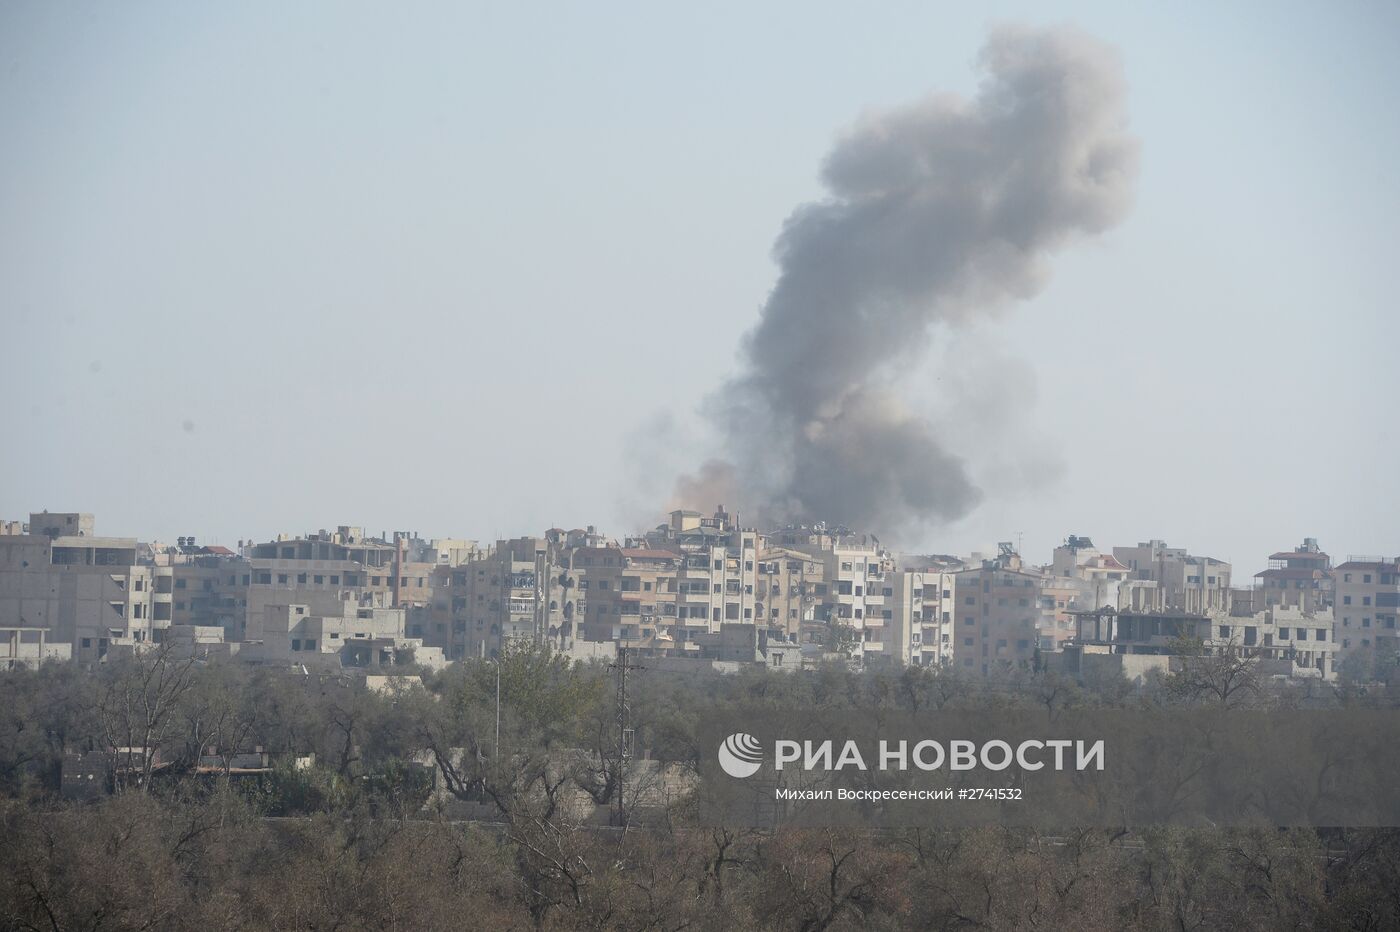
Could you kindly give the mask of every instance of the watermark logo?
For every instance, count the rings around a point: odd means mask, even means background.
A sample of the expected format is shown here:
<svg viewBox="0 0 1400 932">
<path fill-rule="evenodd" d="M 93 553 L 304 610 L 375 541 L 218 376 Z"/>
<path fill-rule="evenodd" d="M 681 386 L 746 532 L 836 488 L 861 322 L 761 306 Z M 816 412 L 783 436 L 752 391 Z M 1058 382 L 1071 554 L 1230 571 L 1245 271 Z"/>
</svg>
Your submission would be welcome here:
<svg viewBox="0 0 1400 932">
<path fill-rule="evenodd" d="M 718 759 L 721 767 L 727 775 L 737 778 L 746 778 L 757 772 L 761 766 L 763 757 L 761 744 L 755 737 L 743 732 L 732 734 L 721 743 L 718 752 Z"/>
</svg>

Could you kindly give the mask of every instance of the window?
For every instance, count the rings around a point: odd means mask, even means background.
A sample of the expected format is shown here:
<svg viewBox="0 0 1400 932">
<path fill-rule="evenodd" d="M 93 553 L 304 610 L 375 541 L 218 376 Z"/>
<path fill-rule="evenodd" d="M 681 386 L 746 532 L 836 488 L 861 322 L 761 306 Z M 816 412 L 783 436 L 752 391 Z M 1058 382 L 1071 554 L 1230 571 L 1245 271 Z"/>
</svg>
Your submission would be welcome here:
<svg viewBox="0 0 1400 932">
<path fill-rule="evenodd" d="M 1286 628 L 1278 628 L 1278 636 L 1280 640 L 1288 640 L 1290 637 L 1290 629 Z"/>
<path fill-rule="evenodd" d="M 288 574 L 278 574 L 277 581 L 279 585 L 285 585 L 289 583 L 289 578 Z"/>
<path fill-rule="evenodd" d="M 301 651 L 301 639 L 292 639 L 291 645 L 293 651 Z"/>
<path fill-rule="evenodd" d="M 323 584 L 324 580 L 324 576 L 319 574 L 313 576 L 314 584 L 319 585 Z"/>
<path fill-rule="evenodd" d="M 308 639 L 305 643 L 305 649 L 310 651 L 311 650 L 316 650 L 317 644 L 316 639 Z"/>
</svg>

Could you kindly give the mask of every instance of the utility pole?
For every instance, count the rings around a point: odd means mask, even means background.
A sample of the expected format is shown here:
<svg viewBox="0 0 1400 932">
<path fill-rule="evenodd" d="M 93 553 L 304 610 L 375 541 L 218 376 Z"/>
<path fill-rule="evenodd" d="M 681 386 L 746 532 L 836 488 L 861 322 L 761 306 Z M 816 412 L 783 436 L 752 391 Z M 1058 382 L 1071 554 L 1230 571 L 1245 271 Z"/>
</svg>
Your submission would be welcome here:
<svg viewBox="0 0 1400 932">
<path fill-rule="evenodd" d="M 628 672 L 645 669 L 631 665 L 627 647 L 621 645 L 618 649 L 618 660 L 611 665 L 615 673 L 616 685 L 616 716 L 618 741 L 617 752 L 616 823 L 625 830 L 626 825 L 625 780 L 628 765 L 632 757 L 634 732 L 630 725 L 630 699 L 628 691 Z"/>
</svg>

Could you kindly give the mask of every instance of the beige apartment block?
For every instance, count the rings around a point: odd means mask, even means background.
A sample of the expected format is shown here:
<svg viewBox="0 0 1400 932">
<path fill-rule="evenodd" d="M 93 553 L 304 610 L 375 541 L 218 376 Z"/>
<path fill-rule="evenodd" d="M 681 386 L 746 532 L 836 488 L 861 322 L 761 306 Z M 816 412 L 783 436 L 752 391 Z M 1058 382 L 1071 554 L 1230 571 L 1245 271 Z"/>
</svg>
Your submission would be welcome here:
<svg viewBox="0 0 1400 932">
<path fill-rule="evenodd" d="M 1213 653 L 1228 650 L 1259 661 L 1258 672 L 1261 676 L 1330 680 L 1334 678 L 1338 646 L 1333 633 L 1334 619 L 1329 611 L 1306 612 L 1296 607 L 1280 606 L 1245 615 L 1231 615 L 1220 611 L 1207 614 L 1172 611 L 1138 613 L 1104 609 L 1076 613 L 1078 633 L 1059 655 L 1050 657 L 1052 667 L 1078 673 L 1090 654 L 1177 657 L 1187 647 Z M 1170 664 L 1160 664 L 1160 673 L 1170 672 Z"/>
<path fill-rule="evenodd" d="M 1215 558 L 1192 556 L 1184 549 L 1167 547 L 1163 541 L 1153 540 L 1131 547 L 1113 547 L 1113 557 L 1131 570 L 1133 579 L 1156 582 L 1161 590 L 1161 598 L 1166 609 L 1194 613 L 1229 612 L 1231 597 L 1231 565 Z"/>
<path fill-rule="evenodd" d="M 867 655 L 879 655 L 882 659 L 886 652 L 885 631 L 886 627 L 884 590 L 887 577 L 894 569 L 893 560 L 876 545 L 852 542 L 835 544 L 830 550 L 821 552 L 826 564 L 825 573 L 828 581 L 829 617 L 832 623 L 854 627 L 859 634 L 857 656 L 864 660 Z"/>
<path fill-rule="evenodd" d="M 547 536 L 500 540 L 491 548 L 477 551 L 473 559 L 436 575 L 441 588 L 435 592 L 431 609 L 434 626 L 446 618 L 451 627 L 447 648 L 449 659 L 495 656 L 509 641 L 525 640 L 567 650 L 574 640 L 573 630 L 579 608 L 577 582 L 569 561 L 569 537 L 552 531 Z"/>
<path fill-rule="evenodd" d="M 1332 607 L 1333 601 L 1333 575 L 1330 557 L 1320 550 L 1316 538 L 1306 538 L 1302 545 L 1290 551 L 1276 552 L 1269 557 L 1268 568 L 1254 575 L 1258 592 L 1258 608 L 1281 606 L 1296 606 L 1310 612 Z"/>
<path fill-rule="evenodd" d="M 959 668 L 986 675 L 1002 670 L 1029 668 L 1033 663 L 1039 643 L 1042 573 L 1023 567 L 1021 559 L 1010 544 L 1001 544 L 999 555 L 975 568 L 956 573 L 956 604 L 952 637 L 952 661 Z"/>
<path fill-rule="evenodd" d="M 680 553 L 661 548 L 615 547 L 581 548 L 573 552 L 573 566 L 577 572 L 584 608 L 584 634 L 587 641 L 610 641 L 646 655 L 669 653 L 675 646 L 675 627 L 677 619 L 677 569 L 683 557 Z"/>
<path fill-rule="evenodd" d="M 114 646 L 133 647 L 157 642 L 170 621 L 153 619 L 153 567 L 138 564 L 139 545 L 134 539 L 95 537 L 91 515 L 38 513 L 31 516 L 30 528 L 38 527 L 43 533 L 0 536 L 0 627 L 46 629 L 46 642 L 71 644 L 73 658 L 86 662 L 101 660 Z M 72 529 L 73 535 L 52 533 Z"/>
<path fill-rule="evenodd" d="M 1354 556 L 1334 568 L 1334 613 L 1336 617 L 1336 637 L 1339 643 L 1338 664 L 1345 664 L 1354 657 L 1364 661 L 1365 655 L 1392 654 L 1400 649 L 1397 627 L 1397 613 L 1400 609 L 1400 558 L 1390 559 L 1379 556 Z M 1368 665 L 1362 664 L 1359 670 L 1364 671 Z"/>
<path fill-rule="evenodd" d="M 238 655 L 240 659 L 274 665 L 302 666 L 310 670 L 373 669 L 389 667 L 410 661 L 438 669 L 446 663 L 441 650 L 425 646 L 421 640 L 404 636 L 405 612 L 402 608 L 363 607 L 350 599 L 338 604 L 338 611 L 306 604 L 268 605 L 260 627 L 263 636 L 260 642 L 243 645 Z"/>
<path fill-rule="evenodd" d="M 822 597 L 817 590 L 825 584 L 825 561 L 814 558 L 812 554 L 788 547 L 763 546 L 761 537 L 756 584 L 755 622 L 781 633 L 786 641 L 802 644 L 804 630 L 810 630 L 817 620 L 817 607 Z"/>
<path fill-rule="evenodd" d="M 675 569 L 676 616 L 672 631 L 676 651 L 699 653 L 701 635 L 717 634 L 724 622 L 756 624 L 759 603 L 757 568 L 760 536 L 755 529 L 742 529 L 722 507 L 707 519 L 695 512 L 679 510 L 671 513 L 671 521 L 644 536 L 646 549 L 673 551 L 680 556 Z"/>
<path fill-rule="evenodd" d="M 883 657 L 890 663 L 901 665 L 937 665 L 941 660 L 942 625 L 938 619 L 944 586 L 948 587 L 950 605 L 953 585 L 951 574 L 913 570 L 895 570 L 886 574 L 883 588 L 882 627 Z M 923 639 L 931 633 L 934 640 L 932 644 L 925 644 Z M 933 605 L 925 604 L 931 596 Z"/>
<path fill-rule="evenodd" d="M 261 623 L 265 607 L 313 601 L 330 594 L 336 601 L 350 600 L 366 608 L 405 608 L 431 605 L 433 572 L 440 565 L 436 552 L 428 560 L 430 545 L 407 533 L 397 532 L 391 540 L 366 537 L 359 527 L 341 526 L 334 532 L 323 531 L 299 537 L 284 536 L 245 548 L 246 564 L 229 571 L 230 587 L 247 587 L 245 613 L 239 638 L 253 639 L 248 632 Z"/>
<path fill-rule="evenodd" d="M 1133 570 L 1113 555 L 1101 553 L 1087 537 L 1071 535 L 1054 551 L 1052 562 L 1047 574 L 1062 579 L 1080 580 L 1076 601 L 1081 608 L 1117 607 L 1125 609 L 1142 598 L 1130 595 L 1130 590 L 1144 587 L 1132 587 Z"/>
</svg>

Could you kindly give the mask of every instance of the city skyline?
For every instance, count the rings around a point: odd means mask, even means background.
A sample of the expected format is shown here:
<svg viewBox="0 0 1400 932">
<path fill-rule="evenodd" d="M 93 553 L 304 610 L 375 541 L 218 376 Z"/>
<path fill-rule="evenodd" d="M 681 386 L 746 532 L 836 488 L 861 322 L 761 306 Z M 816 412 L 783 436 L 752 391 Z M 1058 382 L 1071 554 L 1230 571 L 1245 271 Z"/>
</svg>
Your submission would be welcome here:
<svg viewBox="0 0 1400 932">
<path fill-rule="evenodd" d="M 97 512 L 104 525 L 167 540 L 189 533 L 220 542 L 347 521 L 487 539 L 591 522 L 627 534 L 669 505 L 673 479 L 716 453 L 696 409 L 738 367 L 735 355 L 776 275 L 769 248 L 793 206 L 819 199 L 822 155 L 863 114 L 900 107 L 931 93 L 976 94 L 974 58 L 994 23 L 1040 23 L 1034 6 L 1008 4 L 987 15 L 955 10 L 773 11 L 728 29 L 722 18 L 636 10 L 613 18 L 419 7 L 420 13 L 265 9 L 249 17 L 149 5 L 132 12 L 8 7 L 0 47 L 11 76 L 0 88 L 0 116 L 16 144 L 0 155 L 0 273 L 12 360 L 0 370 L 0 424 L 21 453 L 0 465 L 0 513 L 13 518 L 41 507 Z M 897 534 L 863 527 L 905 550 L 983 550 L 1009 538 L 1042 555 L 1070 532 L 1117 544 L 1155 538 L 1201 549 L 1241 566 L 1308 535 L 1335 552 L 1390 553 L 1400 505 L 1379 491 L 1398 441 L 1368 411 L 1395 396 L 1384 352 L 1398 326 L 1389 310 L 1398 272 L 1386 261 L 1400 198 L 1385 163 L 1398 131 L 1384 93 L 1396 71 L 1394 10 L 1375 3 L 1324 11 L 1246 5 L 1206 15 L 1082 4 L 1060 18 L 1116 48 L 1126 74 L 1129 127 L 1143 147 L 1133 209 L 1118 228 L 1056 256 L 1043 293 L 941 340 L 904 386 L 968 460 L 984 498 L 969 516 Z"/>
</svg>

